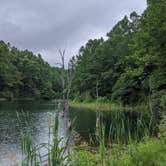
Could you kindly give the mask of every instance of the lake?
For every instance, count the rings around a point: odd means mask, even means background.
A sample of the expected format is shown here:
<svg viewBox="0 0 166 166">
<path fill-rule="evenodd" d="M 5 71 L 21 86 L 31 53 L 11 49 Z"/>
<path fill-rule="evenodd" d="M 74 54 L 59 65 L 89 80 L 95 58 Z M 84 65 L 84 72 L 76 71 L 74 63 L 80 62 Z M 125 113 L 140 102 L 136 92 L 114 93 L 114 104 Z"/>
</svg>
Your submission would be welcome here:
<svg viewBox="0 0 166 166">
<path fill-rule="evenodd" d="M 11 164 L 21 160 L 22 156 L 21 147 L 21 139 L 20 134 L 22 130 L 25 132 L 30 128 L 32 131 L 33 141 L 36 143 L 40 143 L 47 142 L 48 138 L 49 125 L 49 121 L 50 117 L 54 117 L 54 115 L 58 112 L 55 105 L 55 102 L 49 101 L 18 101 L 16 102 L 0 101 L 0 166 L 7 166 Z M 66 127 L 67 120 L 69 118 L 74 121 L 74 129 L 82 135 L 82 137 L 88 137 L 88 133 L 93 133 L 95 126 L 95 112 L 91 111 L 87 111 L 75 110 L 70 109 L 69 113 L 67 115 L 67 119 L 65 118 L 62 120 L 59 117 L 59 120 L 64 122 L 64 123 L 59 124 L 60 128 L 58 126 L 58 129 L 61 135 L 64 136 L 65 127 Z"/>
<path fill-rule="evenodd" d="M 57 107 L 55 101 L 18 101 L 12 102 L 4 101 L 0 101 L 0 166 L 9 166 L 17 162 L 22 160 L 21 142 L 21 138 L 20 134 L 22 130 L 25 134 L 30 128 L 32 135 L 34 144 L 38 144 L 48 142 L 49 129 L 50 121 L 54 121 L 54 117 L 56 116 L 59 124 L 57 128 L 59 137 L 68 137 L 67 125 L 69 118 L 73 122 L 73 126 L 74 130 L 79 136 L 83 140 L 88 140 L 91 136 L 93 137 L 95 133 L 96 119 L 96 112 L 91 110 L 87 110 L 77 109 L 70 108 L 68 112 L 65 114 L 65 118 L 58 114 Z M 126 123 L 130 122 L 130 127 L 131 125 L 132 130 L 135 130 L 135 126 L 137 119 L 140 115 L 133 113 L 126 113 L 121 116 L 119 114 L 115 114 L 115 111 L 106 111 L 103 116 L 103 120 L 106 125 L 106 132 L 108 135 L 110 124 L 118 121 L 118 123 L 112 126 L 111 131 L 116 133 L 116 129 L 122 127 L 118 124 L 121 124 L 121 118 L 124 118 Z M 142 129 L 139 131 L 142 132 Z"/>
</svg>

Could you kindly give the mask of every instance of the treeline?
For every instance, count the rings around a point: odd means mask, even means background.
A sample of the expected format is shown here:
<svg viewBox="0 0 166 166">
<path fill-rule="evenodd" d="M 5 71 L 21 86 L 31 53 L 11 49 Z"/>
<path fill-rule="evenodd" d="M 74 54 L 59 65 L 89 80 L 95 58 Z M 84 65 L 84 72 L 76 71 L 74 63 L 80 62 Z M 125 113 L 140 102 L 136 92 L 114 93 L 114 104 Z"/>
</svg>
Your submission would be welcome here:
<svg viewBox="0 0 166 166">
<path fill-rule="evenodd" d="M 31 98 L 40 98 L 49 99 L 57 97 L 60 91 L 61 87 L 59 81 L 58 71 L 59 69 L 52 67 L 46 62 L 43 60 L 40 54 L 36 56 L 31 52 L 27 50 L 23 51 L 21 51 L 14 47 L 11 47 L 9 43 L 8 44 L 4 43 L 6 42 L 0 41 L 0 98 L 5 98 L 10 99 L 26 97 Z"/>
<path fill-rule="evenodd" d="M 81 100 L 90 100 L 96 98 L 96 85 L 98 88 L 99 96 L 104 97 L 107 99 L 120 102 L 126 104 L 147 102 L 152 99 L 159 100 L 158 106 L 163 105 L 166 100 L 166 13 L 165 15 L 166 7 L 166 0 L 148 0 L 147 4 L 147 8 L 141 16 L 135 12 L 131 13 L 129 17 L 125 16 L 122 20 L 117 23 L 107 35 L 106 41 L 102 38 L 88 41 L 86 45 L 81 47 L 77 56 L 72 58 L 71 62 L 75 71 L 75 76 L 72 87 L 72 97 Z"/>
<path fill-rule="evenodd" d="M 102 38 L 88 41 L 86 45 L 81 47 L 77 56 L 73 57 L 70 62 L 70 67 L 74 73 L 74 77 L 71 88 L 71 98 L 79 100 L 92 100 L 96 98 L 96 89 L 98 89 L 99 96 L 105 99 L 121 102 L 125 104 L 142 103 L 146 103 L 154 99 L 162 108 L 165 104 L 166 98 L 166 13 L 166 0 L 147 0 L 147 8 L 141 16 L 134 12 L 131 13 L 129 17 L 126 16 L 113 27 L 111 31 L 107 33 L 107 39 L 105 40 Z M 45 99 L 58 98 L 62 96 L 62 87 L 59 75 L 60 69 L 52 67 L 46 62 L 42 58 L 40 54 L 36 56 L 31 52 L 27 50 L 21 51 L 14 47 L 1 41 L 0 42 L 0 98 L 6 98 L 10 99 L 24 97 L 43 98 Z"/>
</svg>

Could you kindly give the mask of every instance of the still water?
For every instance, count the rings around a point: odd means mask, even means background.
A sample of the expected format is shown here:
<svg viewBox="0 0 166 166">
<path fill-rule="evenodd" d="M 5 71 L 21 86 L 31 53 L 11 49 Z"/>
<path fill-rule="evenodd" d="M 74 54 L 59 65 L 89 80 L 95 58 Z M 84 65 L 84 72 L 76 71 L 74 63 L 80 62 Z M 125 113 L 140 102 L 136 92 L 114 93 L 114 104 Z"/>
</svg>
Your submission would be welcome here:
<svg viewBox="0 0 166 166">
<path fill-rule="evenodd" d="M 54 117 L 54 115 L 58 112 L 56 108 L 57 108 L 55 102 L 47 101 L 21 101 L 13 102 L 1 101 L 0 104 L 0 166 L 9 166 L 16 163 L 22 159 L 21 142 L 21 138 L 20 134 L 23 130 L 26 134 L 26 130 L 31 129 L 34 143 L 43 143 L 48 141 L 48 136 L 50 121 L 50 117 Z M 67 137 L 66 128 L 67 122 L 69 118 L 74 122 L 74 128 L 83 138 L 87 138 L 89 134 L 94 132 L 95 124 L 95 116 L 96 118 L 95 112 L 91 111 L 74 110 L 70 109 L 67 115 L 63 118 L 60 116 L 58 116 L 59 123 L 58 130 L 60 137 Z"/>
<path fill-rule="evenodd" d="M 49 126 L 54 124 L 57 121 L 58 138 L 64 137 L 62 138 L 66 139 L 69 137 L 69 131 L 67 128 L 67 124 L 70 118 L 72 122 L 72 127 L 81 140 L 86 141 L 93 137 L 95 133 L 96 119 L 96 112 L 91 110 L 87 110 L 77 109 L 70 108 L 63 118 L 59 113 L 55 101 L 20 101 L 14 102 L 0 101 L 0 166 L 11 166 L 15 164 L 15 163 L 19 163 L 22 159 L 21 142 L 21 137 L 20 135 L 23 131 L 25 135 L 30 128 L 33 140 L 33 144 L 48 143 L 49 134 Z M 125 132 L 129 130 L 133 133 L 137 132 L 141 136 L 143 132 L 145 126 L 139 126 L 139 132 L 137 127 L 140 120 L 144 119 L 148 126 L 150 119 L 148 116 L 142 116 L 141 114 L 123 111 L 117 111 L 109 111 L 103 112 L 103 122 L 105 123 L 106 133 L 108 135 L 111 128 L 112 140 L 116 138 L 112 135 L 123 128 Z M 123 137 L 125 133 L 121 132 L 122 136 Z M 56 121 L 54 120 L 56 116 Z M 71 142 L 72 144 L 75 142 Z"/>
</svg>

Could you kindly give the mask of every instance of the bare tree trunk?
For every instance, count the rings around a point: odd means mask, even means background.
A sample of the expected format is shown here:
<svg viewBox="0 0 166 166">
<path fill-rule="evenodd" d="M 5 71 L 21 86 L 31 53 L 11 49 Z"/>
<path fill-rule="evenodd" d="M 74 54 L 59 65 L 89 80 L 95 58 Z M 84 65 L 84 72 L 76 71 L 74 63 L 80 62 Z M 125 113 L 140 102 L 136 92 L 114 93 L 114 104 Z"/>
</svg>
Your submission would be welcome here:
<svg viewBox="0 0 166 166">
<path fill-rule="evenodd" d="M 61 69 L 60 74 L 62 89 L 62 101 L 61 99 L 62 110 L 65 111 L 65 72 L 64 74 L 65 66 L 65 50 L 61 51 L 63 50 L 59 50 L 59 52 L 61 59 L 61 64 L 60 62 Z"/>
<path fill-rule="evenodd" d="M 66 98 L 68 103 L 69 99 L 69 98 L 71 90 L 72 81 L 74 77 L 73 71 L 71 67 L 70 69 L 70 67 L 68 64 L 68 68 L 67 79 L 67 91 Z"/>
<path fill-rule="evenodd" d="M 61 51 L 63 50 L 59 50 L 60 58 L 61 56 L 61 61 L 60 65 L 61 67 L 61 71 L 60 75 L 62 87 L 62 107 L 63 111 L 67 110 L 69 106 L 68 105 L 70 104 L 68 103 L 71 90 L 71 86 L 73 78 L 72 69 L 71 70 L 69 64 L 68 66 L 68 70 L 66 74 L 65 71 L 65 50 Z"/>
</svg>

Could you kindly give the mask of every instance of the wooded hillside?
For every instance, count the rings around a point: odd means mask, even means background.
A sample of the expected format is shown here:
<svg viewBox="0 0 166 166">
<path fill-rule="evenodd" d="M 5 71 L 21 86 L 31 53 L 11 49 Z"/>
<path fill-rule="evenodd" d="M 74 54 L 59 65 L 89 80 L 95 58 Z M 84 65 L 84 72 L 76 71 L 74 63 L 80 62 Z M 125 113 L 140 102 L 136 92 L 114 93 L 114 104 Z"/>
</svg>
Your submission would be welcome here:
<svg viewBox="0 0 166 166">
<path fill-rule="evenodd" d="M 51 67 L 48 63 L 43 60 L 40 54 L 36 56 L 31 52 L 27 50 L 23 51 L 21 51 L 14 47 L 11 47 L 9 43 L 7 44 L 2 41 L 0 41 L 0 98 L 5 98 L 10 99 L 22 97 L 44 98 L 46 99 L 55 98 L 56 94 L 58 94 L 60 90 L 60 87 L 58 73 L 58 69 Z"/>
<path fill-rule="evenodd" d="M 143 102 L 147 103 L 149 100 L 149 96 L 157 101 L 158 98 L 160 103 L 166 99 L 166 27 L 166 0 L 148 0 L 148 7 L 140 17 L 136 12 L 132 12 L 129 17 L 127 15 L 113 27 L 111 31 L 107 33 L 107 39 L 105 40 L 102 38 L 88 41 L 86 45 L 81 47 L 77 56 L 71 60 L 75 69 L 75 78 L 73 82 L 73 97 L 82 100 L 90 100 L 96 97 L 96 86 L 98 83 L 99 92 L 99 96 L 116 101 L 122 102 L 127 104 Z"/>
</svg>

